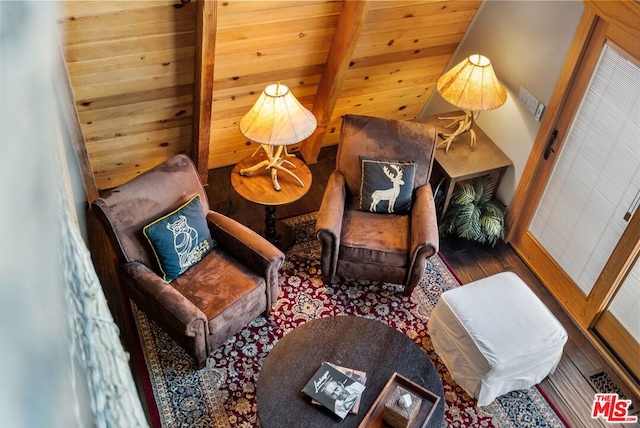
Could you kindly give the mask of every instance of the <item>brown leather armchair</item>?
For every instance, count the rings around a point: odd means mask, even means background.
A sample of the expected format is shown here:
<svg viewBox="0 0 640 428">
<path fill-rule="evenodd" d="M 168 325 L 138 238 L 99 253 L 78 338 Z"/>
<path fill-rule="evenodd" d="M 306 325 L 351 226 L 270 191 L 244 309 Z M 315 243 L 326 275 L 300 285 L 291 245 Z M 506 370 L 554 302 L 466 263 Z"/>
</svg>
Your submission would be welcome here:
<svg viewBox="0 0 640 428">
<path fill-rule="evenodd" d="M 368 279 L 405 285 L 405 295 L 410 295 L 423 276 L 426 259 L 437 253 L 439 244 L 437 216 L 431 187 L 429 183 L 435 150 L 436 129 L 433 125 L 363 116 L 347 115 L 343 117 L 341 141 L 338 148 L 336 167 L 329 178 L 318 216 L 316 227 L 317 236 L 322 244 L 321 267 L 324 282 L 330 282 L 337 276 Z M 411 210 L 402 214 L 372 213 L 357 209 L 361 183 L 361 155 L 376 159 L 416 161 Z"/>
<path fill-rule="evenodd" d="M 206 194 L 192 161 L 186 155 L 177 155 L 164 163 L 112 190 L 93 203 L 94 211 L 105 227 L 118 258 L 118 269 L 125 291 L 138 307 L 171 335 L 194 358 L 198 368 L 203 368 L 210 353 L 261 313 L 267 313 L 279 295 L 278 272 L 285 258 L 283 253 L 258 234 L 224 215 L 209 210 Z M 177 208 L 196 194 L 200 195 L 201 203 L 212 238 L 218 244 L 195 265 L 169 283 L 156 273 L 158 268 L 155 256 L 143 233 L 143 227 Z"/>
</svg>

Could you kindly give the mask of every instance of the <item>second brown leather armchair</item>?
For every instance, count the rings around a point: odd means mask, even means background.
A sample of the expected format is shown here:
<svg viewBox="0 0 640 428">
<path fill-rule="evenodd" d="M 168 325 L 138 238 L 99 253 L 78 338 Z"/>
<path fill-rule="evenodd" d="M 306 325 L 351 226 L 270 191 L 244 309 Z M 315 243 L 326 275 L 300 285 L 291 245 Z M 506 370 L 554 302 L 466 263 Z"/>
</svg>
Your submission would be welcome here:
<svg viewBox="0 0 640 428">
<path fill-rule="evenodd" d="M 369 279 L 405 285 L 405 295 L 410 295 L 423 276 L 426 259 L 437 253 L 439 244 L 437 218 L 432 191 L 429 181 L 434 158 L 436 130 L 433 125 L 363 116 L 347 115 L 343 119 L 341 141 L 338 148 L 336 167 L 329 179 L 318 216 L 316 228 L 317 236 L 322 245 L 321 266 L 323 279 L 328 282 L 333 280 L 335 276 Z M 372 159 L 406 161 L 415 162 L 415 171 L 410 211 L 398 213 L 373 213 L 359 208 L 362 172 L 362 156 Z M 391 176 L 393 172 L 389 167 L 385 173 Z"/>
</svg>

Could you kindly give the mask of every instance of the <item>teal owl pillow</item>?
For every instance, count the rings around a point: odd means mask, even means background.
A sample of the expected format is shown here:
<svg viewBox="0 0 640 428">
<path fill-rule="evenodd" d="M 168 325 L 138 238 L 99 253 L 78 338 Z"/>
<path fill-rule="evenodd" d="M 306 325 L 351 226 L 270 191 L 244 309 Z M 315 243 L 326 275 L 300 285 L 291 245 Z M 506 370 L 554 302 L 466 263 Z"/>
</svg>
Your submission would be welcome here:
<svg viewBox="0 0 640 428">
<path fill-rule="evenodd" d="M 360 196 L 358 209 L 376 213 L 402 213 L 408 211 L 411 206 L 416 166 L 416 162 L 373 159 L 360 156 L 361 172 Z"/>
<path fill-rule="evenodd" d="M 164 280 L 170 282 L 202 259 L 216 244 L 210 234 L 199 195 L 197 195 L 177 209 L 158 219 L 143 228 L 143 232 L 151 246 L 161 272 L 160 273 Z"/>
</svg>

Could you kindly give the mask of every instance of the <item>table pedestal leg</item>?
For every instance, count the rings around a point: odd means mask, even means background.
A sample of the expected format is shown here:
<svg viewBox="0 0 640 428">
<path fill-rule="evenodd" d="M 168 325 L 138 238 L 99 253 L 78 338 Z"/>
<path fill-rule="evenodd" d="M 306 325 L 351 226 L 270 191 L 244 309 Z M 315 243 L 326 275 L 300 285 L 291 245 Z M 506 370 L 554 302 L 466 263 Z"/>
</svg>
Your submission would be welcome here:
<svg viewBox="0 0 640 428">
<path fill-rule="evenodd" d="M 265 226 L 262 235 L 279 249 L 284 252 L 291 248 L 295 242 L 295 235 L 293 229 L 285 223 L 281 221 L 276 221 L 276 206 L 265 206 Z"/>
</svg>

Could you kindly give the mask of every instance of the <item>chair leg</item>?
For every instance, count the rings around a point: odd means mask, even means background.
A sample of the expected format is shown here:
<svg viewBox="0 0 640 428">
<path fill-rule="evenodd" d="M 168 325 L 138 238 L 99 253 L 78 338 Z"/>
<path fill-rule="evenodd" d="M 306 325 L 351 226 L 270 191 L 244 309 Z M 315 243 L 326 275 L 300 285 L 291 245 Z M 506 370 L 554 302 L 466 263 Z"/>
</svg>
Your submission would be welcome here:
<svg viewBox="0 0 640 428">
<path fill-rule="evenodd" d="M 404 288 L 404 295 L 408 297 L 410 297 L 412 294 L 415 287 L 415 285 L 413 286 L 408 285 L 410 284 L 406 284 Z"/>
<path fill-rule="evenodd" d="M 203 358 L 205 359 L 196 359 L 195 362 L 196 368 L 199 370 L 205 367 L 207 362 L 207 358 Z"/>
<path fill-rule="evenodd" d="M 208 352 L 209 346 L 208 339 L 206 336 L 204 323 L 198 323 L 199 327 L 194 336 L 192 340 L 191 346 L 195 363 L 198 369 L 203 369 L 206 365 L 209 353 Z"/>
<path fill-rule="evenodd" d="M 335 277 L 330 275 L 322 275 L 322 277 L 323 283 L 328 284 L 332 284 L 334 281 Z"/>
</svg>

